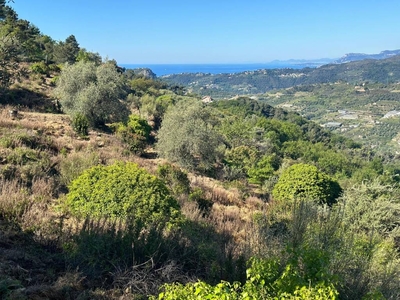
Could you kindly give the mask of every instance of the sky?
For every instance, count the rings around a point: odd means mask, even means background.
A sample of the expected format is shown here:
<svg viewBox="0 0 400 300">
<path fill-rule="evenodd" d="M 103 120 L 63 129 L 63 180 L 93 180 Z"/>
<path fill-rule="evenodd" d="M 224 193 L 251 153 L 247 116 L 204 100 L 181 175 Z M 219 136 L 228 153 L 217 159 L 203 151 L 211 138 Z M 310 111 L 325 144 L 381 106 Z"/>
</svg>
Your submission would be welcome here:
<svg viewBox="0 0 400 300">
<path fill-rule="evenodd" d="M 81 47 L 123 64 L 252 63 L 266 63 L 274 60 L 338 58 L 347 53 L 378 53 L 383 50 L 391 50 L 400 49 L 400 0 L 273 0 L 126 0 L 15 0 L 11 4 L 21 19 L 26 19 L 38 27 L 42 33 L 51 36 L 54 40 L 63 41 L 70 35 L 74 34 Z"/>
</svg>

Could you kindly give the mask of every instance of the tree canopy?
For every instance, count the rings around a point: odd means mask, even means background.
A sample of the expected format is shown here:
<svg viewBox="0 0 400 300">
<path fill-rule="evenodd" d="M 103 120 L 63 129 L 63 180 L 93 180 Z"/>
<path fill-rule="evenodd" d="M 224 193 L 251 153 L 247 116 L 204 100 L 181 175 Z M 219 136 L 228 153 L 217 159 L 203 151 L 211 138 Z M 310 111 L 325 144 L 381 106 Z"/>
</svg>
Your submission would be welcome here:
<svg viewBox="0 0 400 300">
<path fill-rule="evenodd" d="M 82 61 L 71 65 L 66 65 L 63 69 L 59 78 L 55 91 L 55 95 L 59 98 L 63 110 L 67 113 L 73 116 L 79 113 L 86 116 L 92 126 L 99 126 L 104 124 L 108 121 L 115 122 L 127 119 L 129 113 L 123 100 L 126 94 L 125 91 L 124 79 L 117 71 L 115 65 L 108 63 L 97 65 L 93 62 L 86 62 Z"/>
<path fill-rule="evenodd" d="M 161 128 L 158 133 L 158 141 L 156 147 L 160 156 L 177 163 L 183 167 L 193 170 L 207 171 L 211 169 L 213 164 L 217 161 L 219 153 L 218 147 L 221 145 L 221 139 L 219 134 L 214 130 L 213 125 L 214 120 L 210 110 L 198 101 L 180 101 L 177 105 L 172 107 L 165 113 Z"/>
</svg>

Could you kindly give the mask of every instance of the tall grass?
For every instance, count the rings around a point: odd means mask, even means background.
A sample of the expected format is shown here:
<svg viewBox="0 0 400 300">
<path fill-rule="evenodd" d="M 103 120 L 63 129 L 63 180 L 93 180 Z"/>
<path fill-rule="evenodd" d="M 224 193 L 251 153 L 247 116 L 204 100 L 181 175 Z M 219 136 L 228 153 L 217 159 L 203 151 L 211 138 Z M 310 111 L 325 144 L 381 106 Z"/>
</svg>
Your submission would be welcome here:
<svg viewBox="0 0 400 300">
<path fill-rule="evenodd" d="M 8 180 L 0 179 L 0 213 L 3 218 L 15 222 L 22 222 L 24 214 L 28 211 L 31 205 L 28 189 L 17 180 L 13 180 L 9 181 Z"/>
</svg>

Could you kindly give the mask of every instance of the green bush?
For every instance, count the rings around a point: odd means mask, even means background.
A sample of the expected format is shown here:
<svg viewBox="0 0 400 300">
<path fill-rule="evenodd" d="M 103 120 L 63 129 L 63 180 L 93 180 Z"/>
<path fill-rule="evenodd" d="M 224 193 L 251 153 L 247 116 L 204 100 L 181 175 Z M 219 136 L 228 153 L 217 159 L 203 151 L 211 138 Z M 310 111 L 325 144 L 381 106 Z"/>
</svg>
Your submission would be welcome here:
<svg viewBox="0 0 400 300">
<path fill-rule="evenodd" d="M 38 74 L 47 75 L 49 72 L 49 67 L 43 62 L 36 62 L 38 63 L 33 63 L 30 67 L 31 71 L 34 73 Z"/>
<path fill-rule="evenodd" d="M 245 177 L 248 172 L 256 163 L 259 158 L 259 153 L 254 147 L 250 147 L 245 145 L 242 145 L 237 147 L 230 149 L 225 152 L 224 162 L 227 170 L 232 171 L 236 170 L 236 177 L 241 178 Z"/>
<path fill-rule="evenodd" d="M 273 176 L 275 171 L 279 168 L 280 163 L 280 159 L 274 154 L 275 155 L 270 155 L 262 157 L 257 163 L 257 164 L 248 170 L 249 182 L 252 183 L 261 185 Z"/>
<path fill-rule="evenodd" d="M 126 125 L 122 123 L 116 124 L 116 131 L 117 135 L 121 138 L 123 142 L 127 144 L 130 151 L 138 155 L 142 154 L 145 148 L 149 141 L 150 137 L 151 127 L 146 120 L 141 118 L 137 115 L 131 115 Z"/>
<path fill-rule="evenodd" d="M 295 200 L 310 200 L 319 203 L 333 204 L 342 192 L 342 190 L 338 183 L 325 174 L 321 172 L 314 166 L 306 164 L 296 164 L 285 170 L 280 177 L 272 192 L 274 199 L 280 201 L 287 201 L 289 204 Z"/>
<path fill-rule="evenodd" d="M 179 206 L 177 202 L 170 194 L 164 183 L 156 177 L 151 175 L 133 163 L 122 163 L 120 162 L 109 166 L 96 166 L 85 171 L 70 184 L 65 205 L 67 209 L 74 215 L 80 217 L 108 217 L 112 219 L 120 218 L 127 219 L 134 218 L 134 222 L 142 228 L 145 224 L 163 224 L 176 221 L 180 218 Z"/>
<path fill-rule="evenodd" d="M 86 116 L 80 113 L 77 113 L 77 114 L 73 116 L 72 123 L 72 127 L 73 129 L 78 135 L 83 136 L 83 137 L 88 135 L 89 123 L 89 122 Z"/>
<path fill-rule="evenodd" d="M 297 277 L 294 271 L 289 264 L 281 271 L 277 260 L 265 260 L 253 259 L 251 262 L 251 267 L 247 269 L 247 279 L 244 285 L 238 282 L 230 283 L 222 280 L 218 285 L 213 286 L 201 281 L 184 285 L 180 284 L 167 284 L 163 286 L 164 291 L 158 295 L 158 299 L 163 300 L 194 299 L 213 299 L 217 300 L 221 299 L 230 300 L 271 299 L 284 299 L 303 300 L 313 299 L 322 300 L 337 299 L 338 293 L 333 285 L 325 282 L 313 283 L 301 282 L 297 285 L 293 285 L 292 279 Z M 149 299 L 156 300 L 155 296 Z"/>
</svg>

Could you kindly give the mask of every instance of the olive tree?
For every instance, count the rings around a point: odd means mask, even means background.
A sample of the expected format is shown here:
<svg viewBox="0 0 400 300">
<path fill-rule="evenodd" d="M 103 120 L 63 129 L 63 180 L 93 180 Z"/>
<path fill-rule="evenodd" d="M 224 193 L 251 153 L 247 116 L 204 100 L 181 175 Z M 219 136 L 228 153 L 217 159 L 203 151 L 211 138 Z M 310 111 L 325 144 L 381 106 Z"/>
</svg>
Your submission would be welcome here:
<svg viewBox="0 0 400 300">
<path fill-rule="evenodd" d="M 200 102 L 196 100 L 186 100 L 179 102 L 165 113 L 161 127 L 158 133 L 158 140 L 156 148 L 160 156 L 178 164 L 183 167 L 192 170 L 197 170 L 205 172 L 211 170 L 214 163 L 217 161 L 220 154 L 219 147 L 221 143 L 220 135 L 214 129 L 213 123 L 214 119 L 211 111 Z"/>
<path fill-rule="evenodd" d="M 71 65 L 67 64 L 63 69 L 57 82 L 57 86 L 55 90 L 55 95 L 60 101 L 62 108 L 65 112 L 73 117 L 79 114 L 85 115 L 91 125 L 95 127 L 103 125 L 107 122 L 116 122 L 126 120 L 129 114 L 129 112 L 123 100 L 126 93 L 124 78 L 118 73 L 114 64 L 108 63 L 97 65 L 93 62 L 86 62 L 82 61 Z"/>
</svg>

